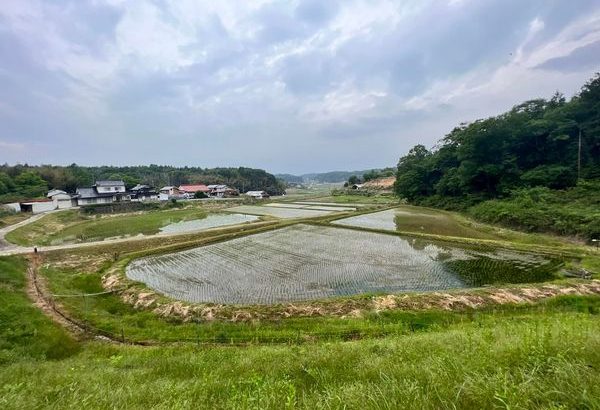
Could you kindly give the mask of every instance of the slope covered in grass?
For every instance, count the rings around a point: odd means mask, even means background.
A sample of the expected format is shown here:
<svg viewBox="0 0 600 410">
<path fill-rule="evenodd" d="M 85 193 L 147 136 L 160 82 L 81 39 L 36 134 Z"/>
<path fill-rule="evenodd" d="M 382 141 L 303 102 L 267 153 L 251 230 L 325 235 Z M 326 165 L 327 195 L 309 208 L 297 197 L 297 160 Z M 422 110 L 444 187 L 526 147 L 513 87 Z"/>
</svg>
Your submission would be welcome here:
<svg viewBox="0 0 600 410">
<path fill-rule="evenodd" d="M 78 347 L 74 341 L 61 329 L 57 327 L 36 308 L 32 305 L 25 292 L 25 275 L 26 263 L 24 259 L 15 257 L 0 257 L 0 365 L 16 361 L 28 359 L 57 359 L 66 357 L 77 351 Z"/>
<path fill-rule="evenodd" d="M 320 343 L 307 341 L 300 345 L 221 347 L 197 346 L 193 343 L 159 347 L 140 347 L 91 342 L 75 342 L 31 305 L 24 292 L 24 259 L 0 257 L 0 358 L 0 407 L 4 409 L 39 408 L 308 408 L 413 408 L 417 409 L 438 408 L 597 408 L 600 403 L 600 322 L 598 318 L 600 297 L 563 297 L 538 308 L 521 308 L 506 312 L 464 313 L 464 319 L 412 328 L 410 332 L 381 338 Z"/>
<path fill-rule="evenodd" d="M 121 214 L 106 216 L 87 216 L 76 210 L 52 213 L 30 224 L 20 227 L 5 236 L 8 241 L 21 245 L 46 245 L 65 242 L 82 242 L 100 240 L 111 237 L 142 234 L 148 235 L 158 233 L 160 228 L 169 224 L 184 221 L 206 218 L 207 212 L 199 208 L 193 207 L 184 209 L 153 211 L 136 214 Z"/>
<path fill-rule="evenodd" d="M 563 190 L 553 190 L 542 187 L 518 190 L 508 199 L 486 201 L 469 209 L 469 214 L 481 221 L 499 224 L 532 232 L 548 232 L 562 235 L 579 236 L 587 239 L 600 238 L 600 182 L 581 182 L 575 187 Z"/>
</svg>

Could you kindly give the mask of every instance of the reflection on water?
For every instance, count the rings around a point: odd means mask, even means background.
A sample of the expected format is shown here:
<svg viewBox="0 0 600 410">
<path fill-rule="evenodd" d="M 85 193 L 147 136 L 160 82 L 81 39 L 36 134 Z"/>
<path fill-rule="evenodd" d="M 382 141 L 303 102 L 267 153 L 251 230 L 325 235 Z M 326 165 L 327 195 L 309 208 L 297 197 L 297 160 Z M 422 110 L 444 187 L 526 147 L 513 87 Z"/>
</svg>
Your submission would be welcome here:
<svg viewBox="0 0 600 410">
<path fill-rule="evenodd" d="M 552 276 L 560 262 L 543 256 L 481 246 L 462 246 L 426 240 L 337 228 L 305 225 L 301 224 L 174 253 L 147 257 L 133 261 L 127 268 L 127 276 L 171 297 L 192 302 L 236 303 L 241 304 L 267 304 L 324 298 L 333 296 L 372 293 L 390 293 L 440 290 L 478 286 L 486 284 L 544 281 Z"/>
<path fill-rule="evenodd" d="M 202 219 L 178 222 L 170 224 L 159 229 L 161 233 L 180 233 L 197 231 L 207 229 L 224 226 L 239 224 L 247 222 L 252 222 L 258 220 L 259 216 L 240 214 L 211 214 Z"/>
</svg>

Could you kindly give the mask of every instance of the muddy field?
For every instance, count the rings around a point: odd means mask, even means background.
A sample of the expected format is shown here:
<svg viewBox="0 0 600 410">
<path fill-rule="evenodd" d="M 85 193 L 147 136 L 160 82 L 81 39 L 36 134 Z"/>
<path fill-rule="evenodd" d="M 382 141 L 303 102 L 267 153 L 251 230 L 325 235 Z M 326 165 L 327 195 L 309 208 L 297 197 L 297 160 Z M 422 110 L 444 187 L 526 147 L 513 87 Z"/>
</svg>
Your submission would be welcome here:
<svg viewBox="0 0 600 410">
<path fill-rule="evenodd" d="M 394 293 L 406 291 L 425 291 L 467 287 L 496 282 L 526 282 L 539 281 L 549 278 L 556 266 L 555 262 L 535 255 L 499 250 L 468 249 L 420 240 L 337 228 L 295 225 L 290 227 L 166 255 L 152 256 L 133 261 L 127 268 L 127 276 L 173 298 L 190 302 L 207 302 L 237 304 L 268 304 L 367 293 Z"/>
</svg>

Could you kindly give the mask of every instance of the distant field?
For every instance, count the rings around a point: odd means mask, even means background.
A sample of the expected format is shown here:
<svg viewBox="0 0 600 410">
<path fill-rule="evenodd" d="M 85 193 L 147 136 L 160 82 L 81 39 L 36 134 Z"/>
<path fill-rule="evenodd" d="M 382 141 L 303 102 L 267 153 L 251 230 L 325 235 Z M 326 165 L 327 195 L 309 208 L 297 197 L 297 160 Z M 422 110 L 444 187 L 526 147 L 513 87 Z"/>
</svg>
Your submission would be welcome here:
<svg viewBox="0 0 600 410">
<path fill-rule="evenodd" d="M 466 219 L 458 217 L 450 213 L 436 210 L 430 210 L 426 208 L 407 206 L 399 206 L 398 208 L 341 219 L 331 222 L 334 224 L 376 229 L 423 233 L 448 236 L 489 239 L 497 239 L 498 236 L 469 225 Z"/>
<path fill-rule="evenodd" d="M 77 210 L 73 210 L 51 213 L 32 223 L 19 228 L 6 235 L 6 239 L 10 242 L 25 246 L 38 245 L 46 245 L 76 242 L 84 242 L 100 240 L 107 238 L 129 235 L 145 234 L 145 235 L 158 233 L 161 227 L 177 222 L 201 219 L 206 217 L 207 212 L 198 207 L 194 208 L 144 212 L 135 214 L 122 214 L 102 216 L 90 216 L 82 214 Z"/>
<path fill-rule="evenodd" d="M 243 205 L 225 209 L 227 210 L 225 211 L 246 214 L 271 216 L 284 219 L 293 218 L 302 218 L 323 216 L 333 212 L 326 210 L 322 210 L 290 208 L 286 208 L 269 206 L 263 206 Z"/>
<path fill-rule="evenodd" d="M 357 207 L 346 206 L 334 204 L 320 203 L 293 202 L 280 203 L 276 202 L 265 204 L 265 206 L 280 208 L 303 209 L 308 209 L 330 211 L 355 211 Z"/>
<path fill-rule="evenodd" d="M 333 206 L 337 208 L 342 208 L 345 206 L 357 207 L 361 207 L 368 206 L 368 204 L 366 203 L 339 203 L 331 202 L 309 201 L 299 201 L 297 202 L 292 203 L 295 204 L 306 205 L 325 206 Z"/>
<path fill-rule="evenodd" d="M 377 292 L 394 293 L 405 291 L 425 291 L 457 288 L 498 282 L 525 282 L 548 279 L 556 266 L 544 257 L 501 250 L 468 249 L 419 240 L 409 240 L 396 236 L 334 228 L 303 225 L 295 225 L 290 227 L 244 237 L 176 253 L 147 257 L 133 261 L 127 269 L 127 276 L 173 298 L 193 302 L 248 304 L 266 304 Z"/>
<path fill-rule="evenodd" d="M 361 204 L 395 204 L 399 203 L 398 198 L 393 196 L 386 196 L 378 195 L 374 196 L 356 195 L 332 195 L 334 196 L 320 197 L 315 200 L 322 202 L 346 203 Z"/>
</svg>

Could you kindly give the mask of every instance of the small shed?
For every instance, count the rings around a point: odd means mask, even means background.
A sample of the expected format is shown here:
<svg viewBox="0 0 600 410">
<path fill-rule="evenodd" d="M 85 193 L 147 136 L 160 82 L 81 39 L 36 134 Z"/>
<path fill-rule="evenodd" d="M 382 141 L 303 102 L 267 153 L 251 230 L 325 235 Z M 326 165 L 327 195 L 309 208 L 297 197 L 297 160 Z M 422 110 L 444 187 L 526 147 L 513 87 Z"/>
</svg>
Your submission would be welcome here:
<svg viewBox="0 0 600 410">
<path fill-rule="evenodd" d="M 53 200 L 49 199 L 36 199 L 20 202 L 20 207 L 22 212 L 30 212 L 34 214 L 55 210 L 56 208 Z"/>
</svg>

